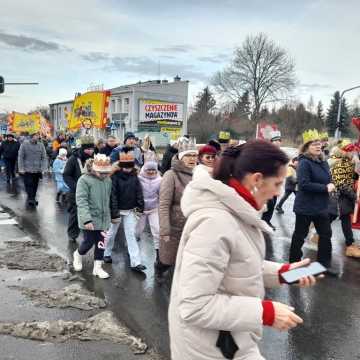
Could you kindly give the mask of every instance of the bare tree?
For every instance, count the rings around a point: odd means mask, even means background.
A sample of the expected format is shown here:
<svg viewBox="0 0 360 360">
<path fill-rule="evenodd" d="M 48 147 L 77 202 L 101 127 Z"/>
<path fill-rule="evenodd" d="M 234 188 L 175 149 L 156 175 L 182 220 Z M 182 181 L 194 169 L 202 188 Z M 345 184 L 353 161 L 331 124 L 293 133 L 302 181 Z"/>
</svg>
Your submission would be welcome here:
<svg viewBox="0 0 360 360">
<path fill-rule="evenodd" d="M 224 123 L 223 119 L 221 115 L 216 115 L 208 113 L 194 112 L 189 116 L 188 123 L 188 130 L 189 134 L 196 137 L 197 141 L 201 143 L 205 143 L 209 140 L 211 136 L 217 136 L 220 130 L 223 130 Z"/>
<path fill-rule="evenodd" d="M 248 36 L 240 47 L 235 50 L 233 61 L 229 66 L 215 75 L 213 80 L 213 84 L 219 93 L 228 97 L 237 102 L 241 97 L 244 92 L 248 90 L 252 105 L 252 119 L 258 119 L 262 105 L 268 102 L 280 100 L 287 95 L 296 86 L 295 69 L 295 64 L 285 50 L 275 44 L 266 34 L 261 33 L 255 36 Z"/>
<path fill-rule="evenodd" d="M 45 119 L 50 120 L 50 108 L 47 106 L 37 106 L 36 108 L 28 112 L 30 113 L 39 112 Z"/>
</svg>

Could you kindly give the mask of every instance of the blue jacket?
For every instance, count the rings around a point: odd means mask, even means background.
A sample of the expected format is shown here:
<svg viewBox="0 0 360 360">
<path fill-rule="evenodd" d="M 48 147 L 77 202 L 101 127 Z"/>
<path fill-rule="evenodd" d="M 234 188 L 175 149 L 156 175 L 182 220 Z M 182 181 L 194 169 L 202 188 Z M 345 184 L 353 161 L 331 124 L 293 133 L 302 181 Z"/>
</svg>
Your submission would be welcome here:
<svg viewBox="0 0 360 360">
<path fill-rule="evenodd" d="M 54 160 L 53 167 L 53 172 L 57 186 L 57 190 L 63 192 L 68 192 L 69 189 L 65 182 L 64 183 L 63 174 L 64 170 L 67 160 L 64 160 L 58 157 Z"/>
<path fill-rule="evenodd" d="M 140 148 L 136 147 L 133 148 L 133 152 L 135 159 L 135 165 L 140 168 L 142 167 L 143 163 L 143 156 L 141 151 Z M 112 163 L 117 162 L 119 159 L 119 154 L 122 150 L 125 145 L 121 145 L 117 147 L 111 152 L 110 159 Z"/>
<path fill-rule="evenodd" d="M 326 161 L 312 159 L 305 155 L 299 156 L 299 164 L 297 170 L 298 190 L 294 205 L 294 213 L 301 215 L 315 216 L 328 215 L 329 197 L 327 186 L 332 180 L 329 166 Z"/>
</svg>

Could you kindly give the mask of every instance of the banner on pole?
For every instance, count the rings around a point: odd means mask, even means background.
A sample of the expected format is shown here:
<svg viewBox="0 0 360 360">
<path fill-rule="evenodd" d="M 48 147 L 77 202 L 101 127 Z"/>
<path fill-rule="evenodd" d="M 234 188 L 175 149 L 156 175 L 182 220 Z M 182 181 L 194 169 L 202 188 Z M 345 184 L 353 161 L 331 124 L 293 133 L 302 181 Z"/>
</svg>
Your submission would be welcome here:
<svg viewBox="0 0 360 360">
<path fill-rule="evenodd" d="M 32 134 L 40 131 L 41 125 L 41 116 L 38 112 L 30 114 L 19 113 L 17 112 L 12 112 L 8 117 L 8 131 L 13 132 L 18 134 L 28 132 L 26 133 Z"/>
<path fill-rule="evenodd" d="M 257 124 L 256 133 L 256 139 L 271 140 L 274 131 L 278 131 L 278 126 L 275 124 L 270 124 L 263 122 Z"/>
<path fill-rule="evenodd" d="M 75 97 L 72 108 L 72 111 L 67 113 L 66 115 L 68 123 L 68 130 L 77 130 L 81 128 L 89 129 L 92 128 L 99 128 L 97 129 L 105 128 L 107 124 L 107 114 L 110 96 L 110 91 L 91 91 Z"/>
</svg>

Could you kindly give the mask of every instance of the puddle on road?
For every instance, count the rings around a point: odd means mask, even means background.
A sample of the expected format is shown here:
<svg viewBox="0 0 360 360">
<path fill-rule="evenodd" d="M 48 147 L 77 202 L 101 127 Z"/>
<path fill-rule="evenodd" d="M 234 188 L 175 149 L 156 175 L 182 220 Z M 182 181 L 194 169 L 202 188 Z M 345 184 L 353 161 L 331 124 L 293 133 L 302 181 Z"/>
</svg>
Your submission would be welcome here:
<svg viewBox="0 0 360 360">
<path fill-rule="evenodd" d="M 128 345 L 134 354 L 143 354 L 147 351 L 148 347 L 141 339 L 131 335 L 128 329 L 116 320 L 111 312 L 105 311 L 82 321 L 62 321 L 64 320 L 12 323 L 0 323 L 0 334 L 40 341 L 57 342 L 64 342 L 68 340 L 95 341 L 105 340 L 120 344 Z"/>
<path fill-rule="evenodd" d="M 41 249 L 42 247 L 40 243 L 35 241 L 5 241 L 6 249 L 1 249 L 0 256 L 0 266 L 5 266 L 9 269 L 46 271 L 55 272 L 63 271 L 66 267 L 66 263 L 64 259 L 57 255 L 47 253 Z"/>
<path fill-rule="evenodd" d="M 46 290 L 16 286 L 9 286 L 10 289 L 20 290 L 22 294 L 29 298 L 37 306 L 45 306 L 51 308 L 57 307 L 58 308 L 74 308 L 87 311 L 95 309 L 101 309 L 106 307 L 106 301 L 95 296 L 90 292 L 83 288 L 78 284 L 74 284 L 58 290 Z"/>
</svg>

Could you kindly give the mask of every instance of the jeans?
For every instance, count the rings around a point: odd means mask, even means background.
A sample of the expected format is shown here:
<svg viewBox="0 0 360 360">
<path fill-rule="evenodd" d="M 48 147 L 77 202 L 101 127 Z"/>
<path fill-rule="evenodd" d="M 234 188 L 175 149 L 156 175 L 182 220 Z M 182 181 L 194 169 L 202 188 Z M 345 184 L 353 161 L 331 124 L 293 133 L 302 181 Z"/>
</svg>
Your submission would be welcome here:
<svg viewBox="0 0 360 360">
<path fill-rule="evenodd" d="M 6 173 L 7 181 L 11 181 L 10 180 L 15 178 L 16 161 L 18 161 L 15 159 L 4 159 Z"/>
<path fill-rule="evenodd" d="M 130 267 L 136 267 L 142 263 L 139 246 L 136 237 L 136 233 L 137 219 L 134 213 L 131 211 L 129 214 L 120 216 L 123 223 L 126 241 L 129 255 L 130 259 Z M 113 247 L 116 235 L 119 229 L 120 223 L 112 224 L 106 235 L 105 240 L 105 244 L 106 246 L 104 256 L 111 256 Z"/>
<path fill-rule="evenodd" d="M 277 197 L 275 197 L 271 199 L 267 202 L 267 211 L 263 213 L 262 218 L 262 220 L 266 221 L 269 224 L 271 221 L 274 211 L 277 200 Z"/>
<path fill-rule="evenodd" d="M 76 197 L 75 193 L 71 192 L 67 193 L 67 208 L 69 215 L 67 233 L 69 238 L 74 239 L 78 238 L 80 234 L 80 229 L 79 229 L 77 212 Z"/>
<path fill-rule="evenodd" d="M 42 175 L 41 173 L 24 173 L 23 178 L 25 190 L 28 196 L 28 200 L 35 201 L 39 182 L 39 181 Z"/>
<path fill-rule="evenodd" d="M 104 239 L 102 235 L 101 234 L 102 230 L 96 230 L 92 231 L 88 230 L 83 230 L 83 232 L 84 238 L 79 247 L 78 251 L 80 255 L 85 255 L 95 244 L 94 255 L 94 260 L 103 260 L 104 252 Z"/>
<path fill-rule="evenodd" d="M 159 250 L 159 213 L 157 207 L 156 209 L 146 212 L 142 215 L 137 224 L 136 231 L 136 236 L 139 237 L 143 233 L 146 223 L 147 219 L 148 220 L 153 238 L 155 250 Z"/>
<path fill-rule="evenodd" d="M 319 216 L 312 216 L 302 215 L 296 214 L 296 218 L 295 229 L 292 239 L 290 251 L 290 263 L 300 261 L 303 255 L 302 248 L 305 239 L 308 234 L 311 222 L 313 222 L 316 230 L 319 236 L 319 243 L 318 247 L 317 260 L 326 267 L 330 266 L 331 259 L 332 255 L 332 246 L 331 241 L 332 233 L 330 221 L 329 217 L 327 215 Z"/>
<path fill-rule="evenodd" d="M 285 192 L 283 196 L 279 202 L 276 207 L 281 209 L 283 205 L 292 193 L 294 193 L 295 197 L 296 195 L 296 191 L 287 191 L 289 190 L 285 191 Z"/>
</svg>

